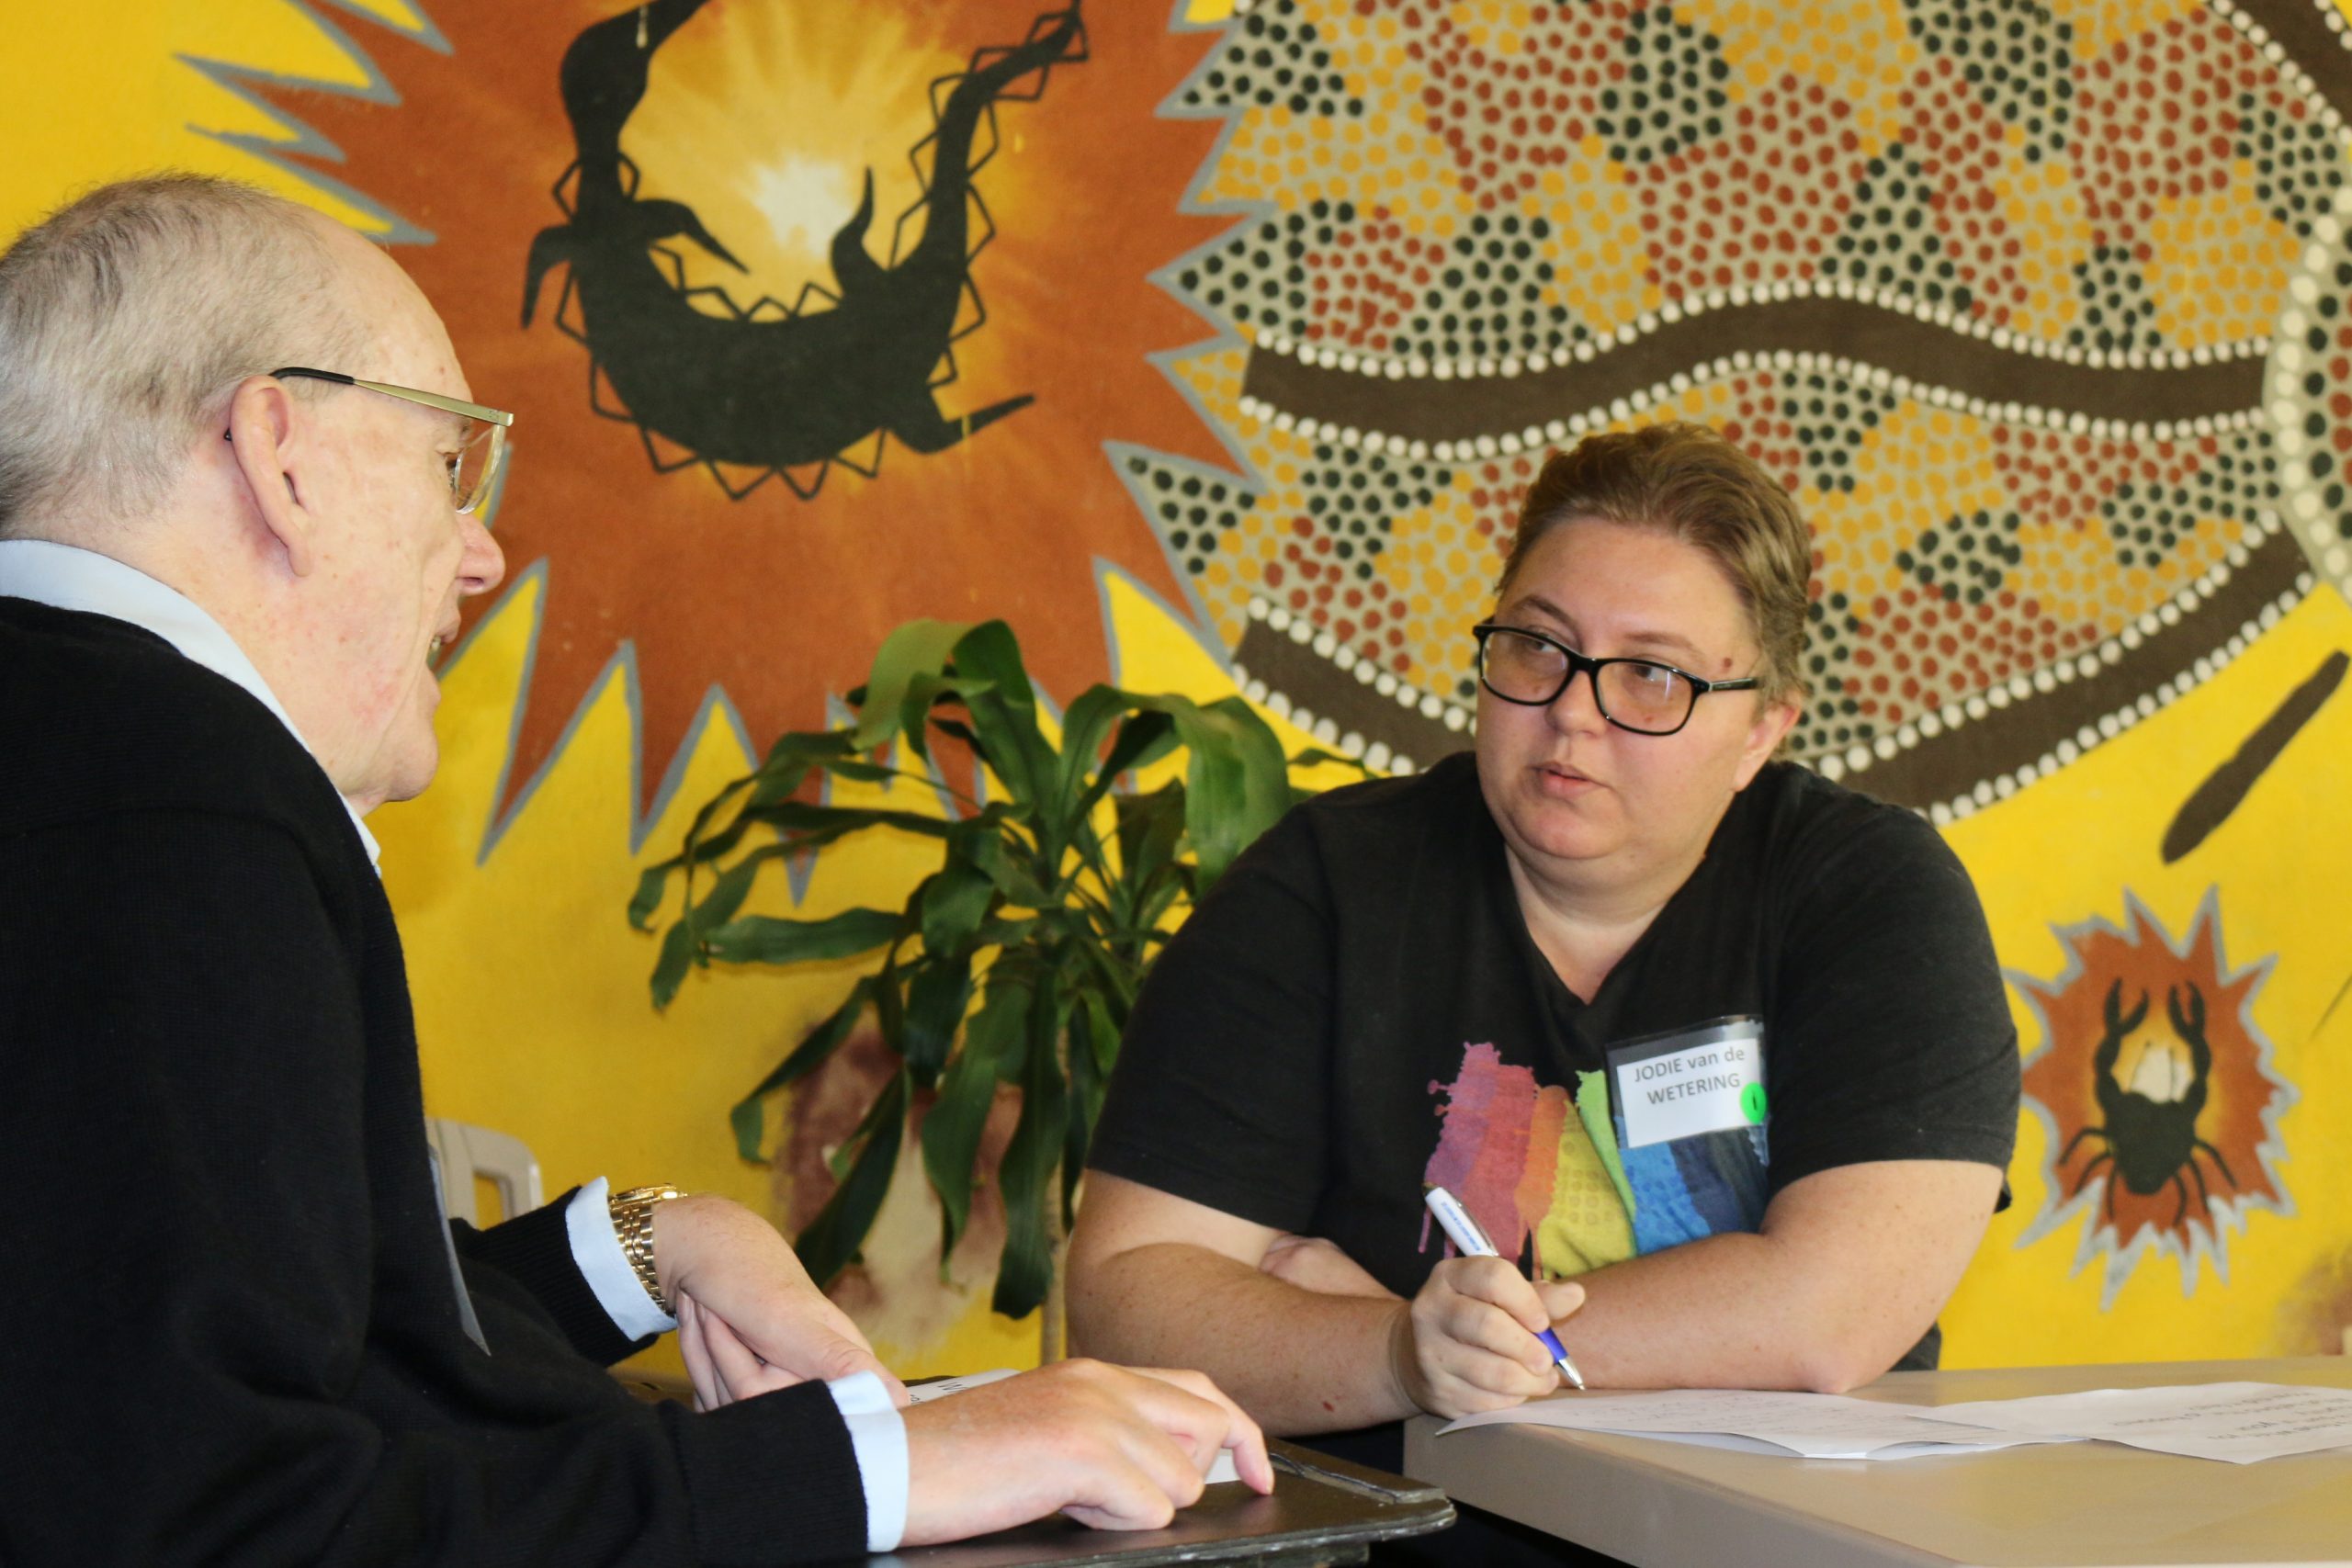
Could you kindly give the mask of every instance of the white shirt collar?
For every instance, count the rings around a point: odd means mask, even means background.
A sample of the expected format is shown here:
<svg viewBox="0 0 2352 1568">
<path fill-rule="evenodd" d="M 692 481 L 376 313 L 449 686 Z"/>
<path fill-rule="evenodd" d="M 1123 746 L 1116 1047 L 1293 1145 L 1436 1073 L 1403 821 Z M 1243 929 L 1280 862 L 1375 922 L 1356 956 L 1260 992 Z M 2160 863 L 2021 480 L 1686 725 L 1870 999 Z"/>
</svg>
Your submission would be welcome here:
<svg viewBox="0 0 2352 1568">
<path fill-rule="evenodd" d="M 19 597 L 62 609 L 97 614 L 138 626 L 159 636 L 186 657 L 234 682 L 264 705 L 315 760 L 316 754 L 245 653 L 210 615 L 175 590 L 133 568 L 96 552 L 42 540 L 0 539 L 0 595 Z M 379 860 L 379 844 L 347 799 L 344 803 L 372 865 Z"/>
</svg>

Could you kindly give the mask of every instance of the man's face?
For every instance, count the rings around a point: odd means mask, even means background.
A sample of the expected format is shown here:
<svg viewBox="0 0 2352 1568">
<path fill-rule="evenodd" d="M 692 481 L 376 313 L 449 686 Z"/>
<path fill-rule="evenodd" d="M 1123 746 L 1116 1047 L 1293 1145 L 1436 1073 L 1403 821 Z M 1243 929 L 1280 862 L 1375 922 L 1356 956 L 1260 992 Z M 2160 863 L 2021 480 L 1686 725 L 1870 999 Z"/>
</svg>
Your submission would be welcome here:
<svg viewBox="0 0 2352 1568">
<path fill-rule="evenodd" d="M 342 794 L 361 809 L 418 794 L 431 779 L 439 759 L 432 718 L 440 699 L 433 659 L 458 631 L 460 598 L 490 590 L 503 577 L 503 555 L 477 517 L 458 514 L 447 477 L 449 458 L 468 433 L 465 419 L 360 389 L 332 389 L 303 405 L 323 435 L 314 492 L 305 499 L 320 515 L 316 568 L 305 584 L 308 682 L 320 700 L 297 719 Z M 377 333 L 370 367 L 331 368 L 468 400 L 472 397 L 444 328 L 420 292 L 390 259 L 346 229 L 331 224 L 361 320 Z"/>
<path fill-rule="evenodd" d="M 1665 737 L 1632 733 L 1603 719 L 1589 675 L 1580 672 L 1548 706 L 1513 705 L 1481 688 L 1476 747 L 1481 791 L 1520 867 L 1541 881 L 1598 893 L 1643 891 L 1662 877 L 1679 884 L 1697 861 L 1731 796 L 1753 779 L 1794 716 L 1787 704 L 1764 704 L 1752 690 L 1702 695 L 1681 731 Z M 1745 610 L 1725 571 L 1706 552 L 1664 531 L 1588 519 L 1557 525 L 1532 547 L 1493 618 L 1501 625 L 1537 631 L 1592 658 L 1635 657 L 1668 663 L 1708 680 L 1753 674 L 1760 658 Z"/>
</svg>

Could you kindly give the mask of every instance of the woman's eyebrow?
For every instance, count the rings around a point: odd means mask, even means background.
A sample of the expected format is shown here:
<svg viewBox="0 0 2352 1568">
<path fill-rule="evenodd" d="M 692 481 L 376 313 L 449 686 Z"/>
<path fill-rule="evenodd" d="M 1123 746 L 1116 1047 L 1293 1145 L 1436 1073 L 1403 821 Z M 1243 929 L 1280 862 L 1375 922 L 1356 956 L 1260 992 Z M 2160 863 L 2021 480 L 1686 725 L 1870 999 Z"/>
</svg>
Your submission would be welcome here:
<svg viewBox="0 0 2352 1568">
<path fill-rule="evenodd" d="M 1706 661 L 1703 651 L 1680 634 L 1663 630 L 1638 629 L 1625 635 L 1624 646 L 1662 654 L 1674 654 L 1685 665 L 1695 666 Z M 1579 642 L 1577 624 L 1572 615 L 1542 595 L 1531 593 L 1511 604 L 1513 615 L 1533 611 L 1538 616 L 1555 623 L 1561 630 L 1563 638 L 1582 652 L 1589 652 Z"/>
</svg>

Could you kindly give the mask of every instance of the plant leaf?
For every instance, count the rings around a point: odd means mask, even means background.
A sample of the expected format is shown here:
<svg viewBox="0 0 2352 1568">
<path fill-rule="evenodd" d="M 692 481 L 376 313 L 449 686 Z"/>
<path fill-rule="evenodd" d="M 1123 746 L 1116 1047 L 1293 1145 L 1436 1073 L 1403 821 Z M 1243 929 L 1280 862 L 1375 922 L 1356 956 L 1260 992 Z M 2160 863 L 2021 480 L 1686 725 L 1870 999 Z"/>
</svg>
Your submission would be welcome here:
<svg viewBox="0 0 2352 1568">
<path fill-rule="evenodd" d="M 874 660 L 854 732 L 854 750 L 870 752 L 896 737 L 910 723 L 903 710 L 910 685 L 918 676 L 941 674 L 951 651 L 968 630 L 966 624 L 920 619 L 903 624 L 887 636 Z M 922 717 L 920 709 L 910 723 L 919 733 Z"/>
<path fill-rule="evenodd" d="M 861 782 L 888 784 L 902 776 L 901 770 L 884 764 L 866 761 L 853 758 L 830 760 L 822 764 L 823 771 L 831 774 Z"/>
<path fill-rule="evenodd" d="M 1361 756 L 1351 757 L 1311 746 L 1289 756 L 1288 766 L 1291 770 L 1304 770 L 1327 765 L 1335 765 L 1351 769 L 1366 780 L 1388 777 L 1386 773 L 1371 766 Z"/>
<path fill-rule="evenodd" d="M 739 1152 L 747 1160 L 761 1161 L 759 1106 L 767 1094 L 806 1075 L 828 1058 L 849 1036 L 875 992 L 876 979 L 870 976 L 859 978 L 842 1002 L 817 1026 L 729 1111 L 737 1133 Z M 748 1139 L 745 1127 L 747 1113 L 751 1123 Z"/>
<path fill-rule="evenodd" d="M 701 932 L 707 942 L 710 926 L 728 921 L 741 907 L 752 886 L 761 864 L 775 856 L 775 845 L 748 856 L 719 876 L 709 894 L 681 915 L 666 934 L 650 983 L 656 1010 L 666 1008 L 677 992 L 690 965 L 699 957 L 696 937 Z"/>
<path fill-rule="evenodd" d="M 943 1225 L 941 1257 L 943 1270 L 967 1224 L 979 1145 L 1000 1078 L 1008 1064 L 1020 1062 L 1032 991 L 1027 984 L 1004 981 L 1000 967 L 992 971 L 982 1004 L 965 1025 L 963 1048 L 950 1062 L 922 1128 L 921 1142 L 926 1174 L 941 1202 Z"/>
<path fill-rule="evenodd" d="M 855 907 L 822 919 L 803 919 L 753 915 L 729 920 L 708 932 L 704 944 L 710 957 L 729 962 L 777 964 L 854 956 L 884 946 L 900 934 L 904 916 L 895 912 Z"/>
<path fill-rule="evenodd" d="M 933 724 L 944 722 L 933 716 L 943 699 L 952 699 L 968 705 L 972 698 L 990 689 L 990 682 L 983 679 L 967 679 L 930 673 L 918 673 L 910 679 L 900 703 L 900 735 L 902 743 L 925 762 L 930 761 L 927 729 Z"/>
<path fill-rule="evenodd" d="M 753 1163 L 767 1163 L 763 1149 L 764 1131 L 763 1097 L 754 1094 L 739 1100 L 729 1111 L 730 1126 L 736 1140 L 740 1157 Z"/>
<path fill-rule="evenodd" d="M 1237 855 L 1289 808 L 1287 761 L 1272 729 L 1237 695 L 1202 707 L 1182 698 L 1160 696 L 1147 701 L 1169 713 L 1187 750 L 1186 830 L 1199 867 L 1198 887 L 1204 895 Z"/>
<path fill-rule="evenodd" d="M 846 1174 L 821 1210 L 796 1239 L 795 1247 L 805 1268 L 820 1289 L 831 1283 L 842 1269 L 855 1258 L 888 1190 L 903 1138 L 910 1086 L 907 1074 L 901 1069 L 876 1100 L 858 1131 L 864 1141 Z"/>
<path fill-rule="evenodd" d="M 969 839 L 961 835 L 949 838 L 947 863 L 923 884 L 920 897 L 920 931 L 927 953 L 944 958 L 970 940 L 989 911 L 998 891 L 990 874 L 962 856 Z"/>
<path fill-rule="evenodd" d="M 988 688 L 967 695 L 967 712 L 998 776 L 1014 800 L 1035 807 L 1042 793 L 1058 778 L 1058 761 L 1038 728 L 1034 693 L 1012 632 L 1003 621 L 994 620 L 973 626 L 956 643 L 952 661 L 957 676 L 988 682 Z"/>
<path fill-rule="evenodd" d="M 930 1088 L 946 1062 L 970 998 L 972 987 L 972 958 L 968 951 L 934 958 L 927 955 L 911 967 L 899 1045 L 918 1085 Z"/>
<path fill-rule="evenodd" d="M 1050 1283 L 1052 1267 L 1045 1209 L 1049 1181 L 1065 1143 L 1069 1107 L 1066 1083 L 1057 1050 L 1068 1015 L 1058 990 L 1049 986 L 1033 992 L 1029 1011 L 1020 1118 L 1000 1168 L 1000 1181 L 1005 1206 L 1007 1232 L 992 1302 L 993 1310 L 1017 1319 L 1035 1310 Z"/>
<path fill-rule="evenodd" d="M 1133 769 L 1148 765 L 1173 748 L 1177 740 L 1173 722 L 1166 714 L 1153 709 L 1133 713 L 1125 721 L 1095 775 L 1075 805 L 1075 812 L 1081 817 L 1091 812 L 1097 801 L 1114 786 L 1119 776 Z"/>
<path fill-rule="evenodd" d="M 1069 1079 L 1075 1112 L 1069 1116 L 1061 1160 L 1061 1197 L 1065 1227 L 1074 1224 L 1078 1186 L 1084 1171 L 1091 1132 L 1097 1122 L 1106 1091 L 1108 1075 L 1116 1057 L 1119 1042 L 1117 1031 L 1099 992 L 1083 987 L 1082 980 L 1069 1019 Z"/>
</svg>

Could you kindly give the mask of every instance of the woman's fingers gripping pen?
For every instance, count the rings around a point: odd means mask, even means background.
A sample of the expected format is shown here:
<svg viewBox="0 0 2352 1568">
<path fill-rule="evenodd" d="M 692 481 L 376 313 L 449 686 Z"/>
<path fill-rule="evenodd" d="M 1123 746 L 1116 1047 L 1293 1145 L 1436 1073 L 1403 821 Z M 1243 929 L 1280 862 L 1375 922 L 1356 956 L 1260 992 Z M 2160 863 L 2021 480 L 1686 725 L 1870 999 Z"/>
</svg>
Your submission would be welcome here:
<svg viewBox="0 0 2352 1568">
<path fill-rule="evenodd" d="M 1467 1210 L 1442 1186 L 1430 1186 L 1425 1192 L 1425 1203 L 1460 1254 L 1474 1257 L 1498 1257 L 1498 1250 Z M 1538 1337 L 1567 1381 L 1580 1391 L 1586 1388 L 1585 1381 L 1554 1331 L 1547 1327 L 1538 1332 Z"/>
</svg>

